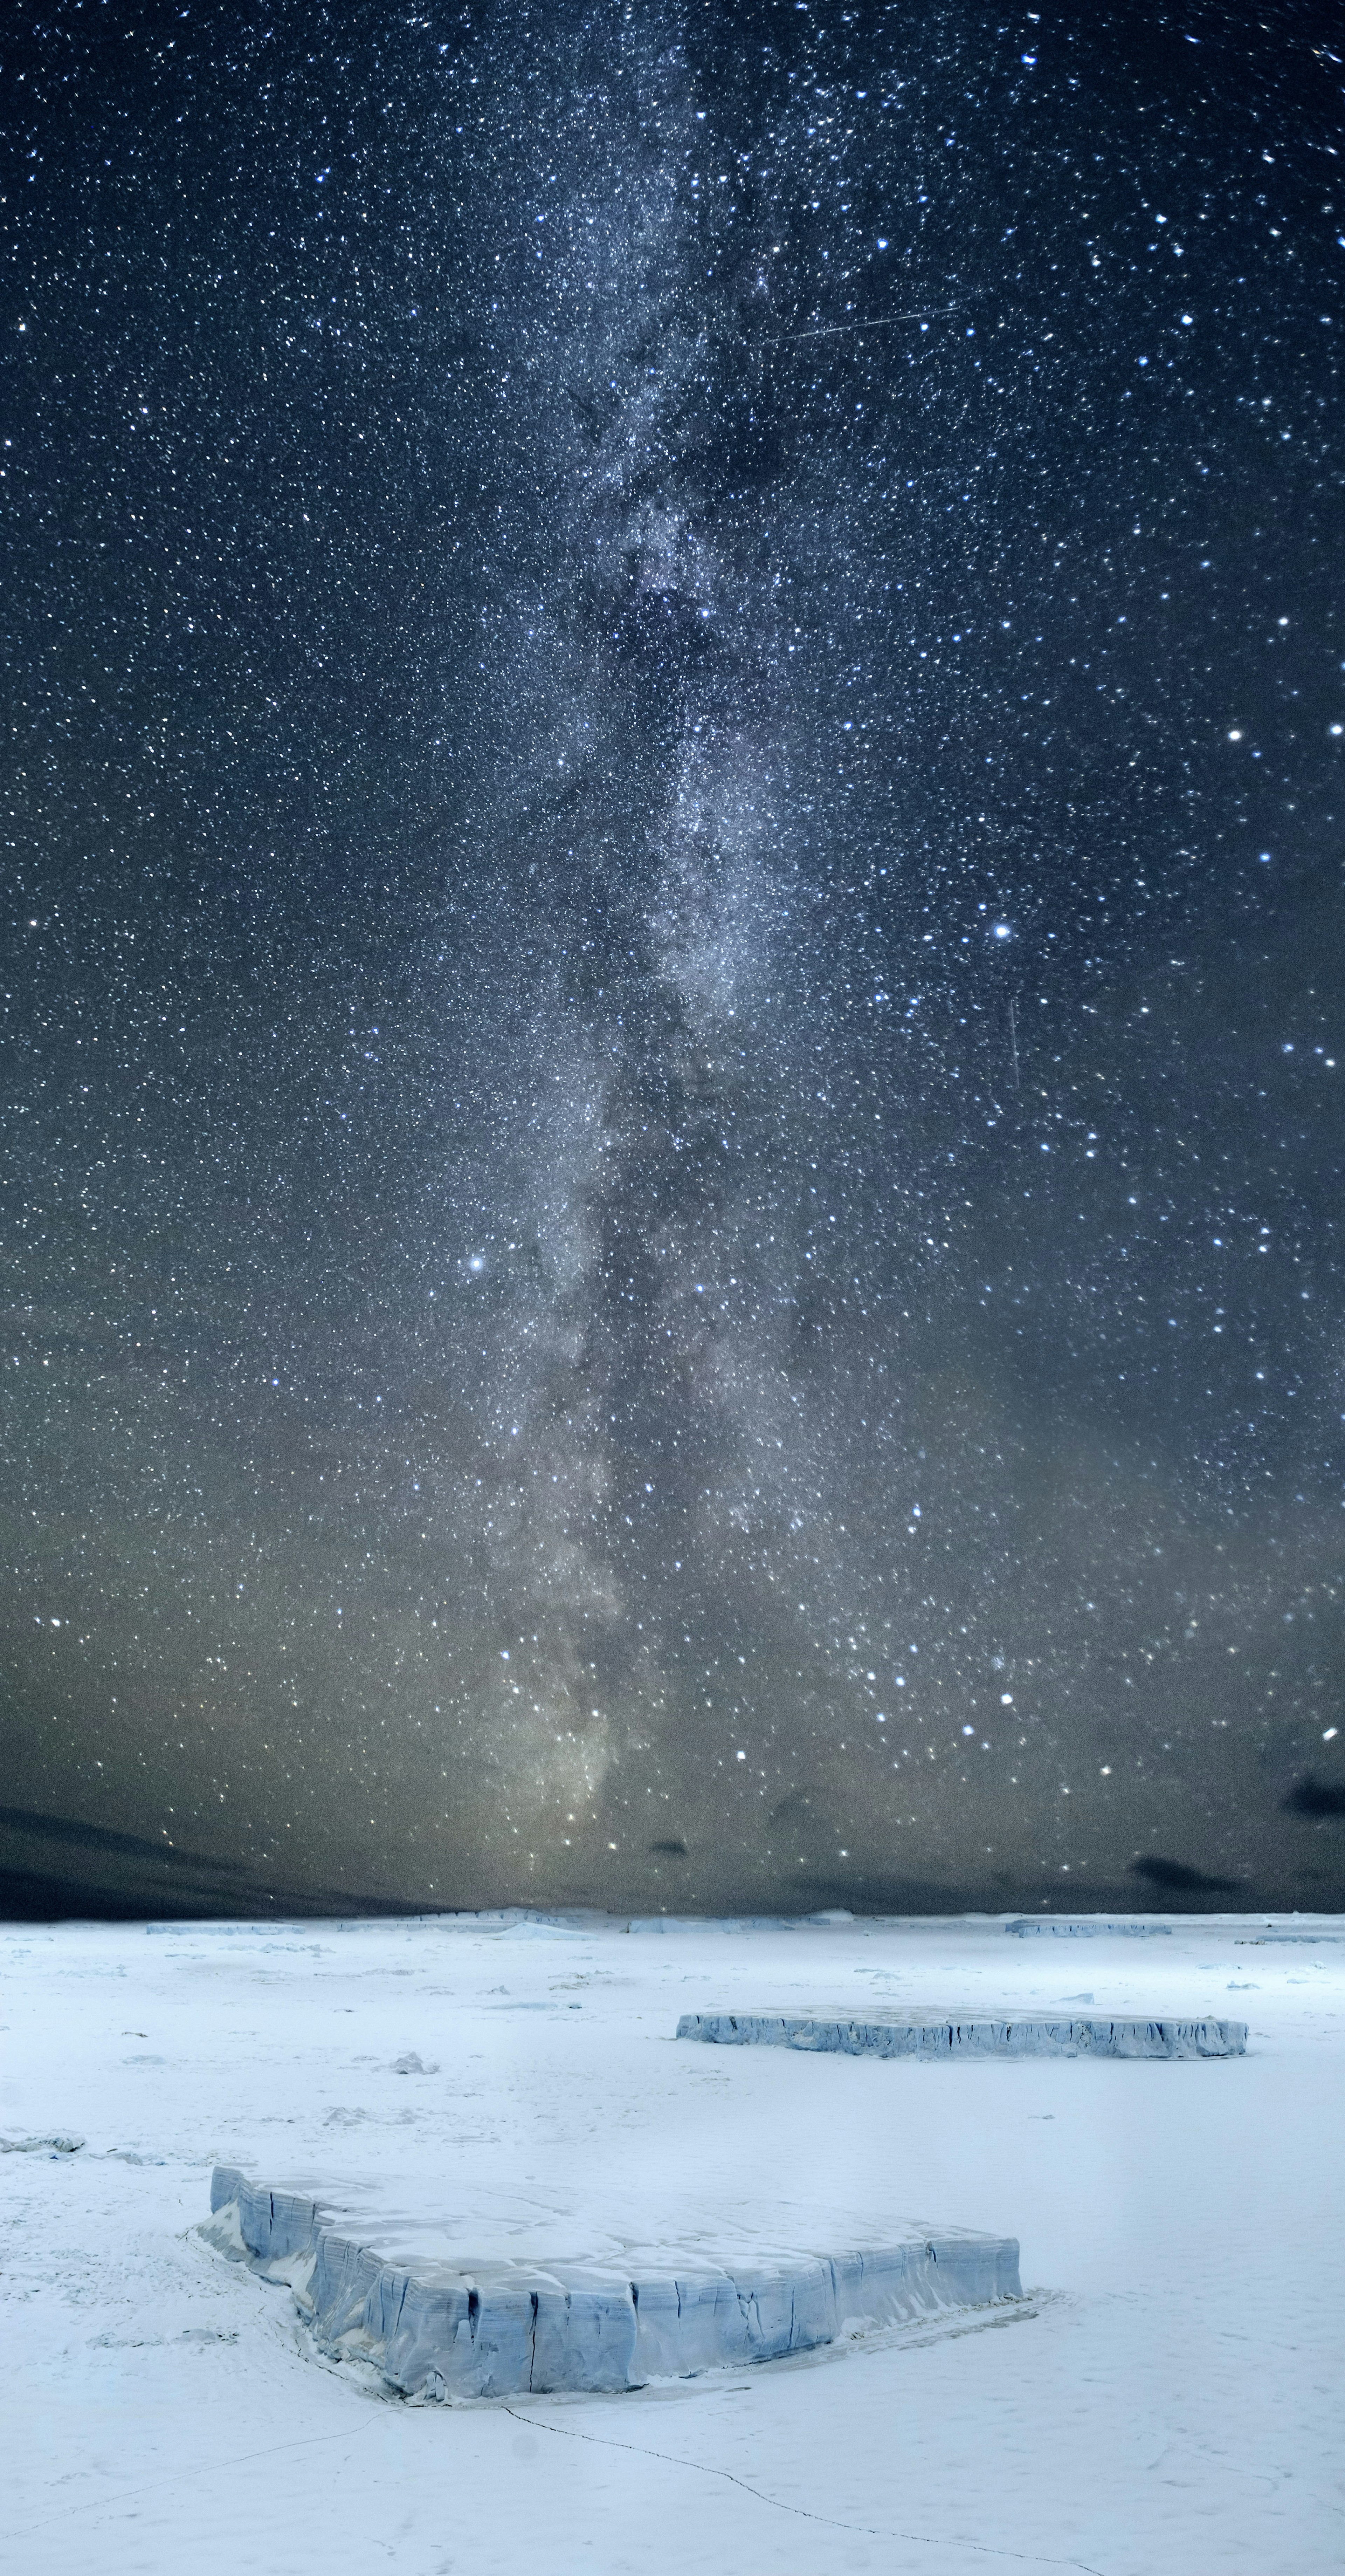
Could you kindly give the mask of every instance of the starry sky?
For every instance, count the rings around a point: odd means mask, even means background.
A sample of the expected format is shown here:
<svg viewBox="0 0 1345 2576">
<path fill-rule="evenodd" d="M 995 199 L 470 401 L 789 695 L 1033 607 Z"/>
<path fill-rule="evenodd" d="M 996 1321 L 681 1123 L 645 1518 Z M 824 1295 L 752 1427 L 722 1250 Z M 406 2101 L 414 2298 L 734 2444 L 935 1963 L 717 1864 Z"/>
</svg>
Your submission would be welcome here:
<svg viewBox="0 0 1345 2576">
<path fill-rule="evenodd" d="M 1345 266 L 1345 47 L 1311 6 L 1050 9 L 611 0 L 235 9 L 60 0 L 5 38 L 0 246 L 6 668 L 0 1861 L 11 1911 L 232 1911 L 560 1903 L 681 1911 L 1345 1904 L 1345 1346 L 1340 1229 L 1345 1046 L 1342 290 Z"/>
</svg>

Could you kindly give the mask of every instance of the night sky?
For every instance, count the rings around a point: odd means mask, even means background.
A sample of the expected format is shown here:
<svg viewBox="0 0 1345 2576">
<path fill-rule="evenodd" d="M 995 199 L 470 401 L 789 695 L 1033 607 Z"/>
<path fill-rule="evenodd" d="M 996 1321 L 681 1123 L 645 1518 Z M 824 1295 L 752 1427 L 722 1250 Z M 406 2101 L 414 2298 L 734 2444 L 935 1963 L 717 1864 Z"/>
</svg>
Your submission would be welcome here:
<svg viewBox="0 0 1345 2576">
<path fill-rule="evenodd" d="M 1340 331 L 1345 263 L 1345 49 L 1322 8 L 686 5 L 142 7 L 59 0 L 11 19 L 3 62 L 4 1262 L 0 1846 L 12 1911 L 575 1904 L 672 1911 L 1345 1905 L 1344 654 Z"/>
</svg>

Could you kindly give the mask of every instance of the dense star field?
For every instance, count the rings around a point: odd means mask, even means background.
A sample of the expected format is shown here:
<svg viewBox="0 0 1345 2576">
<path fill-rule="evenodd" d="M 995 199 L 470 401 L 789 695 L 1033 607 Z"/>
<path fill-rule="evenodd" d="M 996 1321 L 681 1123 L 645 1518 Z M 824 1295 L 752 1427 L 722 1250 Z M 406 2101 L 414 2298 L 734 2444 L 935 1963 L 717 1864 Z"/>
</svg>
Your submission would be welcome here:
<svg viewBox="0 0 1345 2576">
<path fill-rule="evenodd" d="M 1345 1903 L 1342 755 L 1345 687 L 1339 330 L 1345 274 L 1345 54 L 1313 7 L 1044 11 L 771 5 L 152 10 L 60 1 L 7 39 L 2 230 L 7 760 L 3 1856 L 18 1909 L 597 1903 L 654 1910 Z"/>
</svg>

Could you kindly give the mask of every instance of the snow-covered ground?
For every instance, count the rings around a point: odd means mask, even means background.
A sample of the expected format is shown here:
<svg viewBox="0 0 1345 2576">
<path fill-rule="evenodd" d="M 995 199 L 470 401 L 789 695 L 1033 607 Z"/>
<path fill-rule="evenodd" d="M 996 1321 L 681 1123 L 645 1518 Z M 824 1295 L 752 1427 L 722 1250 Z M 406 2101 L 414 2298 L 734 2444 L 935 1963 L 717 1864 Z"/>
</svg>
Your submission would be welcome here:
<svg viewBox="0 0 1345 2576">
<path fill-rule="evenodd" d="M 0 2141 L 82 2136 L 79 2153 L 27 2149 L 0 2159 L 0 2406 L 6 2465 L 0 2523 L 12 2564 L 53 2571 L 351 2576 L 390 2563 L 404 2576 L 682 2576 L 1078 2568 L 1112 2576 L 1315 2576 L 1345 2561 L 1339 2406 L 1345 2291 L 1339 2176 L 1345 2121 L 1345 1921 L 1204 1918 L 1161 1938 L 1017 1939 L 992 1921 L 578 1930 L 492 1922 L 0 1929 L 4 2032 Z M 876 2233 L 910 2218 L 1020 2238 L 1024 2304 L 923 2323 L 857 2346 L 628 2394 L 418 2408 L 316 2355 L 288 2296 L 209 2250 L 198 2234 L 216 2156 L 263 2177 L 330 2185 L 434 2215 L 469 2257 L 514 2243 L 558 2256 L 582 2242 Z M 1103 2012 L 1246 2018 L 1248 2055 L 1204 2062 L 1026 2059 L 928 2063 L 678 2044 L 677 2017 L 688 2009 L 1041 2008 L 1087 2001 Z"/>
</svg>

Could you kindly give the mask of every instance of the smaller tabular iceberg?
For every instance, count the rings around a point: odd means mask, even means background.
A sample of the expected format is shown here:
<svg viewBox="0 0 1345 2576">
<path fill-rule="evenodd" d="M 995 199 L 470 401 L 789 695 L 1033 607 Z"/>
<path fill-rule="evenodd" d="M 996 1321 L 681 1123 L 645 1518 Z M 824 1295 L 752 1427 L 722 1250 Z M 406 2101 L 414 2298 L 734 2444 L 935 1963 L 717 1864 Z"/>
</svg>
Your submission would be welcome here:
<svg viewBox="0 0 1345 2576">
<path fill-rule="evenodd" d="M 444 2400 L 563 2390 L 619 2391 L 657 2379 L 773 2359 L 950 2309 L 978 2307 L 1021 2297 L 1017 2242 L 966 2231 L 897 2227 L 887 2243 L 863 2248 L 757 2248 L 719 2263 L 702 2251 L 639 2250 L 624 2264 L 582 2257 L 561 2262 L 392 2260 L 348 2232 L 339 2211 L 303 2193 L 254 2183 L 235 2167 L 214 2171 L 206 2240 L 292 2290 L 324 2351 L 373 2363 L 391 2386 L 408 2395 Z"/>
<path fill-rule="evenodd" d="M 862 2016 L 740 2012 L 688 2013 L 678 2022 L 677 2037 L 724 2045 L 771 2045 L 806 2051 L 942 2060 L 960 2056 L 1095 2055 L 1128 2058 L 1219 2058 L 1246 2052 L 1247 2024 L 1223 2019 L 999 2018 L 986 2015 L 945 2016 L 932 2013 L 877 2009 Z"/>
<path fill-rule="evenodd" d="M 1170 1924 L 1134 1919 L 1024 1917 L 1008 1921 L 1005 1926 L 1006 1933 L 1022 1938 L 1041 1936 L 1055 1938 L 1125 1937 L 1130 1938 L 1171 1937 Z"/>
</svg>

